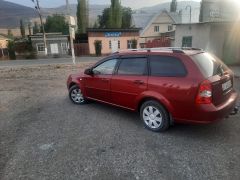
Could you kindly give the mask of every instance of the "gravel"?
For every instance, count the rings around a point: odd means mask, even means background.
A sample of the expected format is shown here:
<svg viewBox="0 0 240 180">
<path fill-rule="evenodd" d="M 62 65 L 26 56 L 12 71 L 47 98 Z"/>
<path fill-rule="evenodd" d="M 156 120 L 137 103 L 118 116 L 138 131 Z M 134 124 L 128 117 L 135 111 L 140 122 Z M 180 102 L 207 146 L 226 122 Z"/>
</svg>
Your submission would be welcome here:
<svg viewBox="0 0 240 180">
<path fill-rule="evenodd" d="M 6 180 L 15 179 L 25 180 L 30 179 L 37 180 L 54 179 L 58 180 L 65 179 L 92 179 L 96 180 L 121 179 L 147 179 L 151 180 L 156 179 L 200 180 L 223 179 L 234 180 L 240 178 L 240 141 L 239 137 L 240 125 L 240 114 L 214 124 L 198 126 L 188 125 L 176 125 L 164 133 L 154 133 L 145 129 L 139 119 L 137 114 L 128 111 L 98 103 L 92 103 L 82 106 L 73 105 L 68 98 L 66 86 L 66 80 L 68 75 L 84 69 L 92 63 L 83 63 L 77 66 L 65 65 L 48 65 L 24 68 L 0 68 L 0 179 Z M 240 79 L 235 82 L 236 86 L 240 91 Z"/>
</svg>

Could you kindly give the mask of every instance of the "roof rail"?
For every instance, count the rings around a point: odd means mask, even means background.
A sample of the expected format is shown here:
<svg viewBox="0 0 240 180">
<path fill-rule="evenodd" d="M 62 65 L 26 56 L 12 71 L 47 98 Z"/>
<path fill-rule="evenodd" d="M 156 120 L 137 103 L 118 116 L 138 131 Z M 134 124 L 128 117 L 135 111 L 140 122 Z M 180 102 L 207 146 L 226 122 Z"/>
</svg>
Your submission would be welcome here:
<svg viewBox="0 0 240 180">
<path fill-rule="evenodd" d="M 174 53 L 184 53 L 184 50 L 194 50 L 203 51 L 203 49 L 190 47 L 158 47 L 156 48 L 147 48 L 131 49 L 120 50 L 118 51 L 113 53 L 113 54 L 117 54 L 122 52 L 126 52 L 133 51 L 131 52 L 138 51 L 138 52 L 141 51 L 151 52 L 158 51 L 172 51 Z"/>
</svg>

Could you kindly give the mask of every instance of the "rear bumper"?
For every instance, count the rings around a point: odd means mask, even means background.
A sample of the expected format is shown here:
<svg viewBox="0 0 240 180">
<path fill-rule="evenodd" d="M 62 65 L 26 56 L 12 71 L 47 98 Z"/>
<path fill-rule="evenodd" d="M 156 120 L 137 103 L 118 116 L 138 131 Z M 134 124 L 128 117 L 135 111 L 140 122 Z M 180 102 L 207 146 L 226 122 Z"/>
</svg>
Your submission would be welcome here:
<svg viewBox="0 0 240 180">
<path fill-rule="evenodd" d="M 182 122 L 197 124 L 207 124 L 215 122 L 223 119 L 227 117 L 232 114 L 233 115 L 237 114 L 238 112 L 239 106 L 237 105 L 238 97 L 239 96 L 237 92 L 233 92 L 231 96 L 228 100 L 228 101 L 223 104 L 219 105 L 221 106 L 216 106 L 212 104 L 207 104 L 196 106 L 194 112 L 190 112 L 192 113 L 191 118 L 192 116 L 191 120 L 179 120 Z"/>
</svg>

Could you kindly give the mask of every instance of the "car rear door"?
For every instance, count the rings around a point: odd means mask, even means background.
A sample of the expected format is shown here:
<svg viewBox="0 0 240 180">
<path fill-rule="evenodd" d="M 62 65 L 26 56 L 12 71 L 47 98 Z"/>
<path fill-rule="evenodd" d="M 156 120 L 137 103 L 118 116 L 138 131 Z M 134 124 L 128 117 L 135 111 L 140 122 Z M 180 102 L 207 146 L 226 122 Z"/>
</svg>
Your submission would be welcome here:
<svg viewBox="0 0 240 180">
<path fill-rule="evenodd" d="M 136 103 L 136 98 L 147 89 L 148 73 L 147 57 L 145 56 L 135 56 L 133 57 L 122 57 L 117 70 L 114 76 L 112 77 L 111 82 L 111 91 L 112 103 L 121 106 L 131 109 L 135 109 Z"/>
<path fill-rule="evenodd" d="M 107 60 L 101 63 L 92 69 L 93 73 L 93 75 L 89 75 L 84 78 L 85 87 L 86 95 L 89 98 L 106 102 L 110 102 L 111 101 L 110 94 L 110 84 L 112 76 L 113 73 L 117 64 L 118 59 L 114 58 L 116 59 L 113 59 Z"/>
</svg>

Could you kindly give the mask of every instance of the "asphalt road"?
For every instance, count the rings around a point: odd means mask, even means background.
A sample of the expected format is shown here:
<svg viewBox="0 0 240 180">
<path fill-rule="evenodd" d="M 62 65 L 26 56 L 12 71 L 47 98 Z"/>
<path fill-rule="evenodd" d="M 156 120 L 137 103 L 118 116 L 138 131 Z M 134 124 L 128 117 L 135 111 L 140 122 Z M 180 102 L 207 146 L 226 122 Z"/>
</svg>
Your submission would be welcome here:
<svg viewBox="0 0 240 180">
<path fill-rule="evenodd" d="M 72 62 L 72 58 L 68 57 L 70 58 L 59 58 L 41 59 L 23 60 L 14 60 L 0 61 L 0 67 L 24 67 L 29 66 L 46 65 L 63 64 L 73 64 Z M 95 62 L 103 58 L 104 57 L 92 57 L 86 56 L 88 57 L 76 57 L 76 62 L 77 64 L 85 62 Z"/>
<path fill-rule="evenodd" d="M 68 98 L 65 82 L 68 74 L 79 70 L 79 68 L 69 67 L 59 67 L 50 69 L 46 67 L 45 69 L 18 69 L 7 72 L 0 69 L 0 180 L 26 180 L 71 179 L 75 180 L 84 179 L 105 180 L 120 179 L 124 180 L 133 179 L 194 180 L 236 180 L 240 178 L 240 115 L 235 116 L 214 124 L 201 126 L 183 125 L 176 125 L 172 127 L 166 133 L 154 133 L 144 129 L 137 114 L 109 106 L 97 103 L 92 103 L 82 106 L 73 105 Z M 235 82 L 240 91 L 240 79 Z"/>
</svg>

